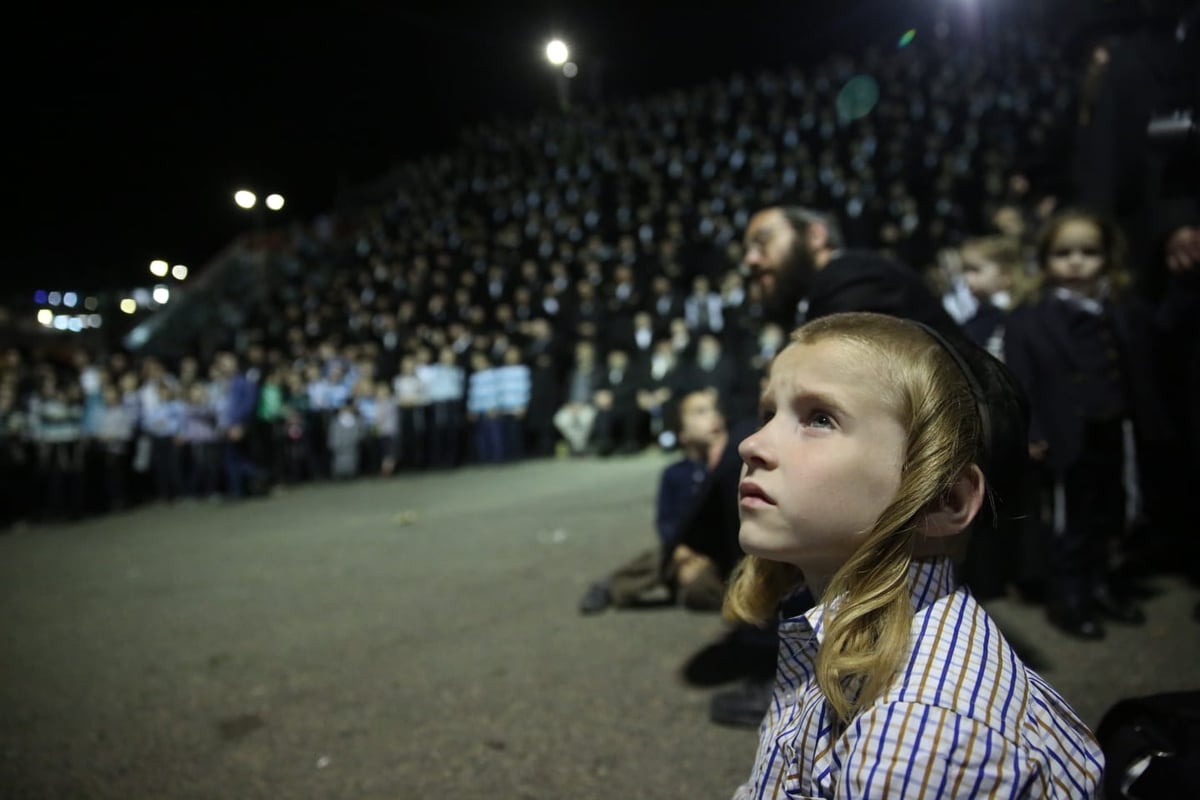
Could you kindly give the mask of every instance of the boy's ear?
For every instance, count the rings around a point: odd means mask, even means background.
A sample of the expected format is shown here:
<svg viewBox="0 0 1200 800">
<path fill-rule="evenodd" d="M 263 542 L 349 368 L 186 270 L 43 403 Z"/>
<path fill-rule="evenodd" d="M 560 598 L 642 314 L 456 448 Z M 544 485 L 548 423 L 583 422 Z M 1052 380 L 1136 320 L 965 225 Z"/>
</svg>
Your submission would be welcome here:
<svg viewBox="0 0 1200 800">
<path fill-rule="evenodd" d="M 975 518 L 983 504 L 986 488 L 984 476 L 977 465 L 971 464 L 959 474 L 950 490 L 933 501 L 923 514 L 919 526 L 920 532 L 927 537 L 938 537 L 955 535 L 965 530 Z"/>
</svg>

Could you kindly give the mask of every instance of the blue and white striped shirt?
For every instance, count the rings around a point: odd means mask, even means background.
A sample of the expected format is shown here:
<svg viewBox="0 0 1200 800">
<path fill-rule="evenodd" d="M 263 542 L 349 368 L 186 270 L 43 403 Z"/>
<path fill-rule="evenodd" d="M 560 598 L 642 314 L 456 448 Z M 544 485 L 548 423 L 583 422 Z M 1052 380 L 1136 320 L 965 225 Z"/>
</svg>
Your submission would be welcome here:
<svg viewBox="0 0 1200 800">
<path fill-rule="evenodd" d="M 496 374 L 497 388 L 500 410 L 504 412 L 514 412 L 528 408 L 530 400 L 531 386 L 530 371 L 528 366 L 521 364 L 504 366 L 496 368 Z"/>
<path fill-rule="evenodd" d="M 470 375 L 467 404 L 468 412 L 474 414 L 486 414 L 500 409 L 500 399 L 498 381 L 498 370 L 494 368 L 488 368 L 474 372 Z"/>
<path fill-rule="evenodd" d="M 1103 767 L 1102 752 L 1089 731 L 1062 697 L 1021 662 L 994 622 L 965 588 L 958 585 L 949 559 L 914 562 L 909 574 L 914 612 L 912 653 L 885 693 L 843 727 L 834 725 L 835 717 L 815 679 L 815 660 L 823 636 L 824 604 L 781 622 L 779 663 L 772 702 L 760 728 L 760 745 L 750 780 L 735 793 L 735 800 L 793 797 L 857 800 L 864 798 L 1045 798 L 1083 800 L 1099 796 Z"/>
<path fill-rule="evenodd" d="M 417 366 L 417 373 L 424 385 L 428 387 L 429 398 L 432 403 L 459 401 L 463 400 L 464 388 L 464 374 L 462 369 L 456 366 L 439 364 Z"/>
</svg>

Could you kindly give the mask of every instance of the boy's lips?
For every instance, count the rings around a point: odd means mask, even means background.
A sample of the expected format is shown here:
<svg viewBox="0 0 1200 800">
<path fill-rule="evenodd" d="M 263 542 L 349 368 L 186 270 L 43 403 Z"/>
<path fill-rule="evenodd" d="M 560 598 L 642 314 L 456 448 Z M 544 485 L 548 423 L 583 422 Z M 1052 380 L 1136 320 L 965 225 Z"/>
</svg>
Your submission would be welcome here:
<svg viewBox="0 0 1200 800">
<path fill-rule="evenodd" d="M 768 494 L 757 484 L 752 481 L 744 480 L 739 485 L 739 499 L 742 504 L 754 506 L 759 505 L 775 505 L 773 498 Z"/>
</svg>

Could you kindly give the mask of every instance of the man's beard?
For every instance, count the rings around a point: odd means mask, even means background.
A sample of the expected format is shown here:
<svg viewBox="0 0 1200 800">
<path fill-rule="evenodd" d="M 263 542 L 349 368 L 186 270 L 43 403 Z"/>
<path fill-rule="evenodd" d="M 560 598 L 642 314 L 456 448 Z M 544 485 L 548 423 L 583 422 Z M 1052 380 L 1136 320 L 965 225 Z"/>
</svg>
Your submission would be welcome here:
<svg viewBox="0 0 1200 800">
<path fill-rule="evenodd" d="M 805 244 L 801 236 L 797 236 L 781 268 L 773 273 L 775 281 L 772 289 L 764 294 L 764 310 L 767 321 L 774 321 L 789 332 L 795 325 L 797 306 L 808 294 L 813 276 L 816 271 L 815 258 Z"/>
</svg>

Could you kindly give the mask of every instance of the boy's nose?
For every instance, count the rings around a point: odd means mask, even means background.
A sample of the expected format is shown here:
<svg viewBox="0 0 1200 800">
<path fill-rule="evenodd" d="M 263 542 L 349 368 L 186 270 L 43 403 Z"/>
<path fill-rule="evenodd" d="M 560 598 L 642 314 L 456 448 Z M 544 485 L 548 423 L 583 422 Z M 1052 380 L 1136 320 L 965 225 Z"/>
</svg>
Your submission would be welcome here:
<svg viewBox="0 0 1200 800">
<path fill-rule="evenodd" d="M 774 462 L 769 450 L 762 436 L 761 430 L 744 439 L 739 445 L 738 452 L 744 463 L 752 467 L 769 469 L 773 466 Z"/>
</svg>

